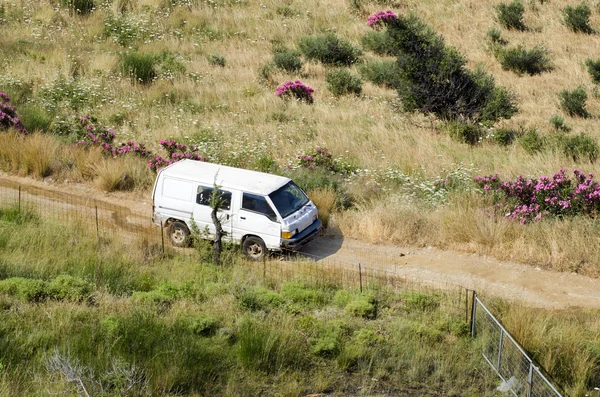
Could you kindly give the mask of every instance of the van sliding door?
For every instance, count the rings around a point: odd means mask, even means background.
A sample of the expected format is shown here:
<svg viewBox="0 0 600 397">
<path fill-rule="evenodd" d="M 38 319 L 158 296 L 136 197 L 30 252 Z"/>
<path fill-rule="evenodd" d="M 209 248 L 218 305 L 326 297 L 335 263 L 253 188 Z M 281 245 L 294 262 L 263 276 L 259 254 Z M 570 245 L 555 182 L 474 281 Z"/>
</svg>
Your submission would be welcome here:
<svg viewBox="0 0 600 397">
<path fill-rule="evenodd" d="M 199 185 L 197 190 L 196 201 L 194 206 L 193 217 L 196 224 L 200 232 L 202 238 L 210 239 L 214 239 L 216 229 L 212 220 L 211 215 L 212 210 L 211 203 L 211 198 L 214 188 L 210 186 Z M 231 239 L 232 223 L 232 210 L 231 205 L 232 197 L 232 193 L 226 190 L 219 189 L 219 192 L 222 206 L 218 212 L 218 217 L 221 222 L 221 225 L 226 234 L 225 239 Z"/>
</svg>

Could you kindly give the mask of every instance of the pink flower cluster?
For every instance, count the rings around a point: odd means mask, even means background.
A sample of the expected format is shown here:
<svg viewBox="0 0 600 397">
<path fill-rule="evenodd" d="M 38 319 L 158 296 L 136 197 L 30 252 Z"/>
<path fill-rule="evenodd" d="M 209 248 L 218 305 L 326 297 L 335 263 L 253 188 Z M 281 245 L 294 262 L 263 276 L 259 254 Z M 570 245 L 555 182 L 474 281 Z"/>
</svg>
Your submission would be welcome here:
<svg viewBox="0 0 600 397">
<path fill-rule="evenodd" d="M 151 153 L 145 148 L 144 144 L 137 144 L 132 141 L 115 146 L 113 142 L 115 138 L 115 132 L 111 129 L 98 128 L 94 124 L 95 120 L 90 120 L 89 114 L 79 118 L 84 134 L 82 139 L 77 142 L 78 145 L 86 147 L 99 146 L 108 154 L 113 157 L 122 156 L 131 153 L 136 154 L 141 157 L 148 157 Z"/>
<path fill-rule="evenodd" d="M 168 157 L 164 158 L 160 156 L 156 156 L 155 158 L 151 158 L 148 162 L 148 167 L 154 171 L 158 171 L 158 170 L 176 162 L 185 159 L 190 159 L 198 161 L 205 161 L 205 159 L 197 153 L 186 152 L 184 153 L 171 153 Z"/>
<path fill-rule="evenodd" d="M 304 84 L 300 80 L 292 81 L 290 80 L 280 85 L 276 90 L 276 95 L 282 98 L 286 98 L 293 97 L 300 101 L 300 100 L 304 100 L 311 105 L 314 101 L 312 94 L 314 89 Z"/>
<path fill-rule="evenodd" d="M 205 161 L 205 159 L 197 153 L 198 147 L 194 145 L 182 144 L 172 139 L 170 140 L 162 140 L 158 143 L 169 153 L 166 157 L 158 156 L 150 159 L 148 163 L 148 167 L 153 170 L 156 171 L 178 161 L 185 159 L 190 159 L 198 161 Z"/>
<path fill-rule="evenodd" d="M 497 175 L 491 176 L 477 177 L 473 180 L 487 191 L 499 193 L 498 199 L 502 200 L 509 219 L 518 220 L 523 224 L 532 220 L 539 220 L 544 216 L 548 215 L 560 217 L 581 215 L 596 216 L 600 215 L 600 184 L 594 180 L 594 174 L 586 174 L 579 170 L 573 170 L 573 178 L 568 177 L 564 168 L 550 177 L 544 176 L 537 179 L 529 179 L 519 176 L 516 180 L 501 182 Z"/>
<path fill-rule="evenodd" d="M 23 125 L 22 126 L 21 121 L 16 112 L 15 108 L 9 104 L 10 100 L 9 96 L 5 92 L 0 91 L 0 130 L 2 129 L 15 128 L 19 131 L 25 133 L 27 132 Z"/>
<path fill-rule="evenodd" d="M 379 11 L 374 14 L 367 19 L 367 24 L 371 27 L 377 30 L 381 29 L 386 24 L 392 21 L 397 19 L 397 15 L 390 10 L 385 11 Z"/>
<path fill-rule="evenodd" d="M 312 169 L 317 168 L 322 168 L 332 172 L 337 172 L 338 168 L 333 157 L 329 152 L 327 148 L 323 148 L 318 145 L 315 150 L 306 153 L 302 155 L 297 156 L 299 162 L 299 166 L 306 168 Z"/>
</svg>

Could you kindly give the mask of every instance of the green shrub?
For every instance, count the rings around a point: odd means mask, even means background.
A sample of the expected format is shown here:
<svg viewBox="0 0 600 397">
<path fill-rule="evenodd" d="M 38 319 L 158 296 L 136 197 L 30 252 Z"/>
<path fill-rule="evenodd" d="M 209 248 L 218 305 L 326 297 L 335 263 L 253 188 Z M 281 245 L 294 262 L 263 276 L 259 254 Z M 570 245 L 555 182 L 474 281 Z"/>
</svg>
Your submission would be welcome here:
<svg viewBox="0 0 600 397">
<path fill-rule="evenodd" d="M 400 71 L 400 85 L 397 91 L 405 111 L 412 112 L 417 110 L 427 114 L 432 114 L 443 120 L 449 121 L 454 120 L 467 121 L 471 123 L 491 123 L 496 121 L 495 117 L 510 117 L 517 111 L 513 95 L 502 87 L 496 87 L 493 77 L 487 74 L 480 68 L 470 72 L 465 66 L 466 60 L 455 48 L 446 46 L 442 36 L 436 34 L 430 27 L 423 23 L 414 14 L 406 17 L 399 16 L 386 26 L 396 52 L 402 55 L 397 58 Z M 493 106 L 489 103 L 493 101 Z"/>
<path fill-rule="evenodd" d="M 21 122 L 27 131 L 34 132 L 32 131 L 50 132 L 52 122 L 54 121 L 55 115 L 47 111 L 43 107 L 31 104 L 19 109 L 19 114 Z"/>
<path fill-rule="evenodd" d="M 386 31 L 369 31 L 361 37 L 361 43 L 364 48 L 378 55 L 382 56 L 386 56 L 395 55 L 393 43 L 391 41 L 389 35 Z"/>
<path fill-rule="evenodd" d="M 591 10 L 587 4 L 584 3 L 577 6 L 567 6 L 563 9 L 563 13 L 564 21 L 567 27 L 574 32 L 580 32 L 590 34 L 594 33 L 594 31 L 590 24 L 589 19 L 591 15 Z"/>
<path fill-rule="evenodd" d="M 495 44 L 502 45 L 506 44 L 506 40 L 503 39 L 500 30 L 496 28 L 489 28 L 487 32 L 487 36 L 490 40 L 492 44 Z"/>
<path fill-rule="evenodd" d="M 252 287 L 240 288 L 235 291 L 236 299 L 242 308 L 252 311 L 267 310 L 279 306 L 283 301 L 280 295 L 276 292 L 262 286 L 256 286 Z"/>
<path fill-rule="evenodd" d="M 419 292 L 404 292 L 400 296 L 406 308 L 410 311 L 431 311 L 437 309 L 439 306 L 439 298 L 431 294 L 427 294 Z"/>
<path fill-rule="evenodd" d="M 531 75 L 540 74 L 553 68 L 548 54 L 548 50 L 541 46 L 537 46 L 529 50 L 519 46 L 515 48 L 503 50 L 498 50 L 496 53 L 501 65 L 503 69 L 512 71 L 520 74 L 525 73 Z"/>
<path fill-rule="evenodd" d="M 570 129 L 565 123 L 564 117 L 556 114 L 551 117 L 550 122 L 550 123 L 555 130 L 558 131 L 568 132 Z"/>
<path fill-rule="evenodd" d="M 167 51 L 163 51 L 156 56 L 156 72 L 157 76 L 167 79 L 173 78 L 184 74 L 186 69 L 186 68 L 180 57 L 177 56 Z"/>
<path fill-rule="evenodd" d="M 278 68 L 290 72 L 297 72 L 302 69 L 303 63 L 300 57 L 300 53 L 296 51 L 288 50 L 283 50 L 274 52 L 273 59 L 273 64 Z"/>
<path fill-rule="evenodd" d="M 393 60 L 382 60 L 378 61 L 373 61 L 362 64 L 358 67 L 358 71 L 363 78 L 377 85 L 384 86 L 391 88 L 398 88 L 400 85 L 400 70 L 397 61 Z"/>
<path fill-rule="evenodd" d="M 294 281 L 283 283 L 280 290 L 281 296 L 286 300 L 293 303 L 297 303 L 309 306 L 316 306 L 324 304 L 328 301 L 327 295 L 323 290 L 309 286 L 303 283 Z"/>
<path fill-rule="evenodd" d="M 341 333 L 339 328 L 330 326 L 325 328 L 318 337 L 311 339 L 311 352 L 316 355 L 323 357 L 334 357 L 339 353 L 341 345 L 340 341 L 341 337 Z"/>
<path fill-rule="evenodd" d="M 593 162 L 597 159 L 599 151 L 598 144 L 592 137 L 583 134 L 575 136 L 567 137 L 563 140 L 563 151 L 566 156 L 571 158 L 575 161 L 588 161 Z"/>
<path fill-rule="evenodd" d="M 335 294 L 333 298 L 333 304 L 341 308 L 345 307 L 352 299 L 353 296 L 348 290 L 340 289 Z"/>
<path fill-rule="evenodd" d="M 542 151 L 544 147 L 544 142 L 535 128 L 527 131 L 520 137 L 518 141 L 521 146 L 526 152 L 530 154 L 534 154 Z"/>
<path fill-rule="evenodd" d="M 61 275 L 49 283 L 48 284 L 48 293 L 51 298 L 58 300 L 64 300 L 72 302 L 81 302 L 87 299 L 91 292 L 92 288 L 90 284 L 84 280 L 67 275 Z"/>
<path fill-rule="evenodd" d="M 455 140 L 459 142 L 466 143 L 470 145 L 474 145 L 479 143 L 483 139 L 484 133 L 482 129 L 479 125 L 460 122 L 458 121 L 453 121 L 445 124 L 445 128 L 448 134 Z"/>
<path fill-rule="evenodd" d="M 327 82 L 327 86 L 330 92 L 337 96 L 349 94 L 359 95 L 362 91 L 362 80 L 357 76 L 344 69 L 339 69 L 328 72 L 326 78 Z"/>
<path fill-rule="evenodd" d="M 587 59 L 585 64 L 586 64 L 588 72 L 591 76 L 592 80 L 595 84 L 600 84 L 600 59 L 595 60 L 589 59 Z"/>
<path fill-rule="evenodd" d="M 61 5 L 68 8 L 73 13 L 77 14 L 86 15 L 92 12 L 95 6 L 93 0 L 60 0 Z"/>
<path fill-rule="evenodd" d="M 377 314 L 377 307 L 376 300 L 374 296 L 364 295 L 358 295 L 351 300 L 345 307 L 345 311 L 352 315 L 357 317 L 361 317 L 369 319 L 374 319 Z"/>
<path fill-rule="evenodd" d="M 512 129 L 505 128 L 501 128 L 493 131 L 493 135 L 491 138 L 494 143 L 504 146 L 508 146 L 512 144 L 516 139 L 519 135 L 519 131 Z"/>
<path fill-rule="evenodd" d="M 156 68 L 158 60 L 155 54 L 134 52 L 129 52 L 121 55 L 121 66 L 123 74 L 129 76 L 134 81 L 144 84 L 148 84 L 154 81 L 157 76 Z"/>
<path fill-rule="evenodd" d="M 298 47 L 306 59 L 319 61 L 326 65 L 343 66 L 348 66 L 358 62 L 359 58 L 362 53 L 360 49 L 353 46 L 350 42 L 338 37 L 335 34 L 331 33 L 326 35 L 306 36 L 301 38 L 298 42 Z"/>
<path fill-rule="evenodd" d="M 204 316 L 200 316 L 194 318 L 190 320 L 189 329 L 193 334 L 200 336 L 211 336 L 216 332 L 220 325 L 220 321 L 214 317 Z"/>
<path fill-rule="evenodd" d="M 209 54 L 211 55 L 207 55 L 207 60 L 209 64 L 216 66 L 225 67 L 226 63 L 226 61 L 224 57 L 220 55 L 216 54 Z"/>
<path fill-rule="evenodd" d="M 590 116 L 586 108 L 587 93 L 582 87 L 578 87 L 572 91 L 566 90 L 562 90 L 559 94 L 560 106 L 562 110 L 566 112 L 569 116 L 586 118 Z"/>
<path fill-rule="evenodd" d="M 525 9 L 522 1 L 515 0 L 509 4 L 502 3 L 496 6 L 497 18 L 500 24 L 501 24 L 508 29 L 526 30 L 523 20 L 523 16 Z"/>
<path fill-rule="evenodd" d="M 37 215 L 33 212 L 27 209 L 20 209 L 16 206 L 12 207 L 4 207 L 0 208 L 0 221 L 2 221 L 15 224 L 20 225 L 31 222 L 37 222 L 39 219 Z"/>
<path fill-rule="evenodd" d="M 0 292 L 5 294 L 12 295 L 29 302 L 40 302 L 46 299 L 48 295 L 47 283 L 41 280 L 16 277 L 3 280 L 0 281 Z"/>
</svg>

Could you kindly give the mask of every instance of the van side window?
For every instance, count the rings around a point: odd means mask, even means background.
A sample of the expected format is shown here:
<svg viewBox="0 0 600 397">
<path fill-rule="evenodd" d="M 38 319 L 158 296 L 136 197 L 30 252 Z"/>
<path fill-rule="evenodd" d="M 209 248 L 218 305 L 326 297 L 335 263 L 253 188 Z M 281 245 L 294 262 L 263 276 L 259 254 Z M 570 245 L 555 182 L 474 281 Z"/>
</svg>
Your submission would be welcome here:
<svg viewBox="0 0 600 397">
<path fill-rule="evenodd" d="M 247 193 L 243 193 L 242 204 L 242 209 L 251 211 L 266 215 L 270 220 L 276 220 L 277 218 L 275 213 L 266 200 L 265 197 Z"/>
<path fill-rule="evenodd" d="M 199 186 L 198 189 L 197 196 L 196 200 L 197 204 L 203 205 L 210 206 L 210 198 L 212 193 L 214 189 L 213 187 Z M 229 210 L 231 205 L 231 199 L 232 193 L 224 190 L 219 190 L 219 194 L 220 193 L 223 200 L 223 205 L 221 209 Z"/>
</svg>

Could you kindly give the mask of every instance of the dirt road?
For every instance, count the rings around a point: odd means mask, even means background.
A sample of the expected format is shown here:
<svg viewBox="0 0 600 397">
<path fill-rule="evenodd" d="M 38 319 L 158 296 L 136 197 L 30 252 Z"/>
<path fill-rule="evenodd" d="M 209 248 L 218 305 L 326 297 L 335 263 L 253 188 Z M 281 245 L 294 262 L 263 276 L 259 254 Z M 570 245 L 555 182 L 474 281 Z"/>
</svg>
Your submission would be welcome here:
<svg viewBox="0 0 600 397">
<path fill-rule="evenodd" d="M 419 248 L 369 244 L 340 236 L 325 236 L 315 240 L 303 248 L 302 252 L 314 256 L 316 260 L 333 261 L 349 264 L 359 264 L 393 270 L 396 274 L 427 282 L 456 284 L 476 290 L 487 295 L 494 295 L 522 302 L 529 306 L 562 309 L 570 307 L 600 308 L 600 280 L 575 274 L 553 272 L 521 264 L 500 261 L 487 257 L 428 248 Z M 50 198 L 56 202 L 66 201 L 70 205 L 89 207 L 92 196 L 95 204 L 109 213 L 111 219 L 121 227 L 127 228 L 134 222 L 137 227 L 150 223 L 151 200 L 150 194 L 120 193 L 103 193 L 85 184 L 59 183 L 39 181 L 0 174 L 0 195 L 15 195 L 19 187 L 29 195 Z M 147 214 L 146 221 L 141 214 Z"/>
</svg>

